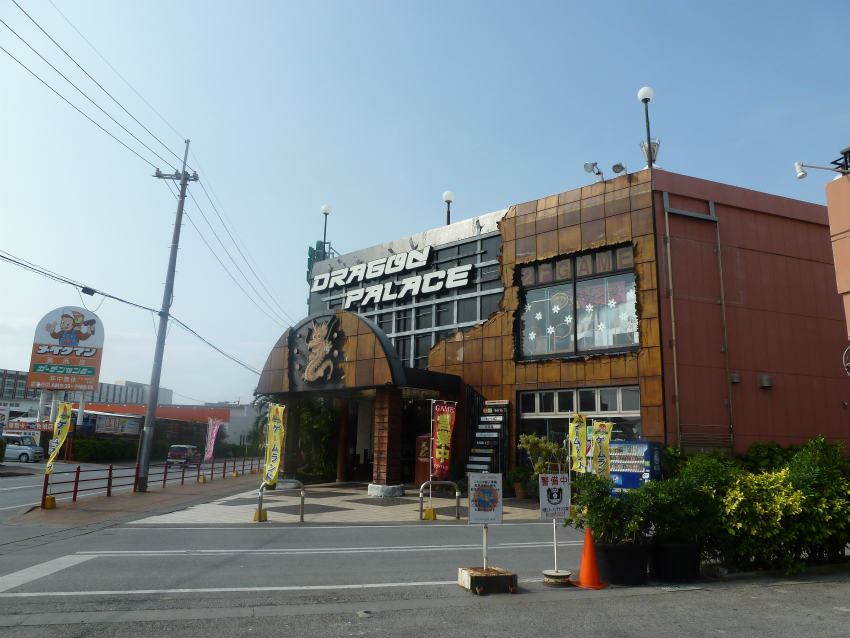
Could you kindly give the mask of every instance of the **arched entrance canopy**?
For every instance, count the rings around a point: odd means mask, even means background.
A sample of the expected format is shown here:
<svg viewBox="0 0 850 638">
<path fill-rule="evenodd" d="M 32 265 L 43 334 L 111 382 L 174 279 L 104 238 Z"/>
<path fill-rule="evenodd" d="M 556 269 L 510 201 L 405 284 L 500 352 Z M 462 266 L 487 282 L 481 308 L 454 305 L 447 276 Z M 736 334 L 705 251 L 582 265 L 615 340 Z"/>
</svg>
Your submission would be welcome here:
<svg viewBox="0 0 850 638">
<path fill-rule="evenodd" d="M 452 375 L 404 367 L 388 337 L 375 323 L 354 313 L 339 310 L 335 312 L 311 316 L 285 331 L 273 348 L 265 364 L 256 391 L 259 395 L 294 395 L 313 392 L 346 392 L 391 386 L 398 388 L 414 388 L 454 394 L 460 390 L 460 379 Z"/>
</svg>

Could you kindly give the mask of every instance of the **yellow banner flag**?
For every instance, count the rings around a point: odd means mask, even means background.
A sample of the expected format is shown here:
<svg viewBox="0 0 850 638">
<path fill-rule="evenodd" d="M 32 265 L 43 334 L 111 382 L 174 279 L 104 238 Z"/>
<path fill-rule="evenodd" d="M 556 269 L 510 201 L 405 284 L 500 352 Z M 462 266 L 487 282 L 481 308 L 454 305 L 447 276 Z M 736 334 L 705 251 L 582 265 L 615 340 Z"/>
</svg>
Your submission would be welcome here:
<svg viewBox="0 0 850 638">
<path fill-rule="evenodd" d="M 45 466 L 45 475 L 53 473 L 54 462 L 62 446 L 66 439 L 72 420 L 72 403 L 60 402 L 58 406 L 57 416 L 54 425 L 53 436 L 50 442 L 50 446 L 52 450 Z"/>
<path fill-rule="evenodd" d="M 591 456 L 589 462 L 589 471 L 593 473 L 607 477 L 610 475 L 610 440 L 613 428 L 613 423 L 597 421 L 593 423 L 592 430 L 592 439 Z"/>
<path fill-rule="evenodd" d="M 284 449 L 286 423 L 285 422 L 285 405 L 270 403 L 268 407 L 268 423 L 266 447 L 266 459 L 263 483 L 268 487 L 274 487 L 277 482 L 279 472 L 281 468 Z"/>
<path fill-rule="evenodd" d="M 586 423 L 586 417 L 577 412 L 570 423 L 569 430 L 569 435 L 571 466 L 572 471 L 579 473 L 586 473 L 586 444 L 587 440 Z"/>
</svg>

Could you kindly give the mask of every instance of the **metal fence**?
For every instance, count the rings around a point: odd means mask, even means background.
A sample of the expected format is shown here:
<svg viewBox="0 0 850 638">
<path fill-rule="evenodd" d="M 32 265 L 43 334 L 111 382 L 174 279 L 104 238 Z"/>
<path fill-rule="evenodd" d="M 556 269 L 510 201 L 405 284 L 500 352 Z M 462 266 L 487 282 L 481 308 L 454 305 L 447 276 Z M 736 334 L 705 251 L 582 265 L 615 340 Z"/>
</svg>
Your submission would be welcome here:
<svg viewBox="0 0 850 638">
<path fill-rule="evenodd" d="M 80 493 L 101 493 L 110 498 L 115 489 L 130 488 L 136 492 L 139 475 L 139 466 L 115 466 L 111 464 L 105 467 L 83 469 L 79 464 L 74 470 L 57 471 L 44 476 L 41 504 L 41 508 L 45 508 L 49 496 L 55 497 L 71 494 L 71 501 L 76 501 Z M 262 469 L 263 459 L 255 457 L 215 459 L 209 464 L 198 463 L 194 468 L 183 462 L 176 466 L 167 462 L 149 464 L 148 485 L 164 488 L 170 483 L 184 485 L 187 480 L 199 483 L 227 478 L 229 472 L 231 476 L 244 475 L 246 471 L 250 473 L 258 472 Z"/>
</svg>

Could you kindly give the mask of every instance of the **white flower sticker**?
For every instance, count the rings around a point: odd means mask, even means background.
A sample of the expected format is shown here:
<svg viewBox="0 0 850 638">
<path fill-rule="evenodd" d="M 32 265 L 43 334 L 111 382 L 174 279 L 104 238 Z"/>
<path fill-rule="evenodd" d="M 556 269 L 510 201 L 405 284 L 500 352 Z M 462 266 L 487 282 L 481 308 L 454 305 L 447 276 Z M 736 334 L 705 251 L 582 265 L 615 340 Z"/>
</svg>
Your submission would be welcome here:
<svg viewBox="0 0 850 638">
<path fill-rule="evenodd" d="M 605 324 L 600 322 L 596 327 L 597 332 L 598 331 L 602 331 L 605 330 Z"/>
<path fill-rule="evenodd" d="M 539 321 L 542 320 L 542 314 L 541 312 L 537 312 L 535 316 L 535 319 Z"/>
<path fill-rule="evenodd" d="M 532 332 L 529 333 L 528 338 L 532 341 L 534 341 L 536 338 L 536 333 L 532 331 Z"/>
<path fill-rule="evenodd" d="M 552 307 L 552 311 L 554 314 L 558 314 L 560 311 L 560 307 L 559 305 L 555 305 Z"/>
<path fill-rule="evenodd" d="M 592 303 L 588 303 L 585 307 L 586 312 L 591 313 L 593 312 L 594 308 L 593 304 Z"/>
<path fill-rule="evenodd" d="M 612 299 L 611 298 L 608 302 L 608 306 L 611 308 L 615 308 L 617 304 L 616 300 Z"/>
<path fill-rule="evenodd" d="M 526 304 L 525 308 L 525 312 L 527 312 L 529 311 L 531 307 L 530 304 Z"/>
<path fill-rule="evenodd" d="M 556 331 L 555 330 L 554 326 L 550 326 L 548 327 L 547 328 L 547 334 L 552 334 Z"/>
<path fill-rule="evenodd" d="M 571 315 L 567 315 L 564 320 L 565 323 L 570 324 L 571 324 L 573 319 Z"/>
</svg>

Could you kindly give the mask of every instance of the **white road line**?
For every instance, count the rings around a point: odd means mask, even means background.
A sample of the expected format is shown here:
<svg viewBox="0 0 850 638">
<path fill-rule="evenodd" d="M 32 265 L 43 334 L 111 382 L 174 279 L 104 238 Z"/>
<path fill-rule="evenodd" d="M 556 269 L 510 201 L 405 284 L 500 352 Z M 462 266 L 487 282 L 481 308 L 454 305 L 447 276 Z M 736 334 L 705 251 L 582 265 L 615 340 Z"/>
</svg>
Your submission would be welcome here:
<svg viewBox="0 0 850 638">
<path fill-rule="evenodd" d="M 35 503 L 23 504 L 20 505 L 10 506 L 0 508 L 0 511 L 20 508 L 29 507 L 40 505 L 40 501 Z"/>
<path fill-rule="evenodd" d="M 191 594 L 195 593 L 206 594 L 215 593 L 268 592 L 344 590 L 437 586 L 457 585 L 457 581 L 424 581 L 422 582 L 394 582 L 386 583 L 313 585 L 297 586 L 268 586 L 244 587 L 200 588 L 125 590 L 107 590 L 52 592 L 43 591 L 22 593 L 0 593 L 0 598 L 21 598 L 32 597 L 111 596 L 141 595 L 164 594 Z"/>
<path fill-rule="evenodd" d="M 480 548 L 479 544 L 455 544 L 449 545 L 362 547 L 299 548 L 224 549 L 147 550 L 114 550 L 77 552 L 78 555 L 109 557 L 153 557 L 242 555 L 240 556 L 343 554 L 415 552 L 454 551 L 466 551 Z M 502 543 L 490 545 L 490 550 L 547 548 L 552 546 L 551 542 L 542 541 L 534 543 Z M 562 547 L 577 547 L 582 545 L 584 541 L 562 541 L 557 544 Z"/>
<path fill-rule="evenodd" d="M 11 589 L 38 579 L 45 577 L 62 570 L 68 568 L 95 558 L 95 556 L 89 555 L 68 555 L 8 574 L 4 576 L 0 577 L 0 592 L 5 592 Z"/>
<path fill-rule="evenodd" d="M 156 526 L 137 521 L 124 526 L 115 528 L 115 531 L 162 531 L 185 530 L 207 530 L 243 532 L 248 531 L 272 531 L 278 533 L 282 530 L 293 531 L 300 530 L 377 529 L 408 528 L 416 526 L 417 522 L 377 525 L 362 525 L 355 523 L 344 525 L 324 525 L 292 527 L 292 524 L 262 526 L 258 527 L 256 523 L 236 523 L 226 526 Z M 503 523 L 499 527 L 526 526 L 537 526 L 544 525 L 551 528 L 551 522 L 521 522 Z M 447 524 L 432 523 L 427 525 L 428 528 L 445 527 L 459 528 L 467 525 L 461 523 Z"/>
<path fill-rule="evenodd" d="M 38 484 L 34 484 L 32 485 L 26 485 L 0 488 L 0 491 L 6 491 L 22 489 L 33 488 L 39 488 L 43 486 Z"/>
</svg>

